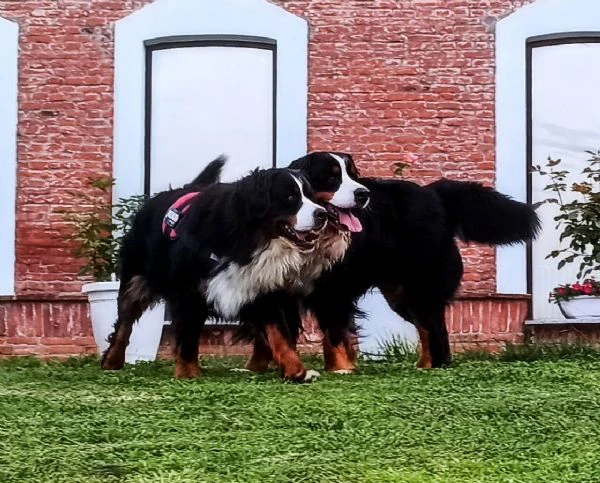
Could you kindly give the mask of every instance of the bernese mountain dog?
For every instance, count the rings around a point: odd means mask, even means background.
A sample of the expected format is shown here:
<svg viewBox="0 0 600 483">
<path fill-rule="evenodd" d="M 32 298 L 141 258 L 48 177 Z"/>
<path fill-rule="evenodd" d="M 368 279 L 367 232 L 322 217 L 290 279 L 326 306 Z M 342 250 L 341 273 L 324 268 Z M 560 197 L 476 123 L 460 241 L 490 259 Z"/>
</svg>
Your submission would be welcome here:
<svg viewBox="0 0 600 483">
<path fill-rule="evenodd" d="M 300 382 L 310 381 L 319 375 L 316 371 L 307 371 L 294 348 L 301 324 L 298 297 L 307 295 L 312 288 L 312 283 L 324 270 L 342 258 L 349 244 L 349 238 L 338 229 L 322 238 L 330 219 L 336 218 L 315 202 L 312 188 L 300 171 L 292 169 L 257 170 L 234 183 L 216 183 L 226 159 L 220 158 L 211 163 L 195 180 L 182 188 L 160 193 L 147 200 L 135 217 L 131 229 L 124 237 L 120 255 L 120 288 L 118 298 L 118 317 L 101 362 L 102 369 L 119 369 L 124 366 L 125 352 L 134 323 L 147 308 L 161 300 L 169 303 L 176 340 L 176 362 L 175 375 L 178 379 L 199 377 L 198 344 L 201 331 L 207 317 L 215 316 L 223 320 L 239 320 L 246 331 L 263 344 L 270 357 L 280 366 L 285 379 Z M 357 184 L 353 184 L 354 195 L 344 192 L 344 207 L 357 208 L 368 203 L 368 190 Z M 348 181 L 338 184 L 347 190 Z"/>
<path fill-rule="evenodd" d="M 326 370 L 346 374 L 354 371 L 356 362 L 352 341 L 356 333 L 355 319 L 362 315 L 357 306 L 358 300 L 371 288 L 378 287 L 391 308 L 403 318 L 417 326 L 421 344 L 421 353 L 417 366 L 421 368 L 438 368 L 451 364 L 451 353 L 445 321 L 445 309 L 459 288 L 463 273 L 463 262 L 455 239 L 492 245 L 509 245 L 531 241 L 540 230 L 540 220 L 531 206 L 515 201 L 493 189 L 474 182 L 464 182 L 442 179 L 423 187 L 404 180 L 360 178 L 350 154 L 315 152 L 294 161 L 290 166 L 303 172 L 315 190 L 315 196 L 330 211 L 337 211 L 327 204 L 335 199 L 329 192 L 331 173 L 339 166 L 344 174 L 370 191 L 370 202 L 367 210 L 339 212 L 339 220 L 352 232 L 352 242 L 342 261 L 323 273 L 303 302 L 306 309 L 315 316 L 324 335 L 323 346 Z M 262 346 L 257 341 L 249 369 L 269 365 Z"/>
</svg>

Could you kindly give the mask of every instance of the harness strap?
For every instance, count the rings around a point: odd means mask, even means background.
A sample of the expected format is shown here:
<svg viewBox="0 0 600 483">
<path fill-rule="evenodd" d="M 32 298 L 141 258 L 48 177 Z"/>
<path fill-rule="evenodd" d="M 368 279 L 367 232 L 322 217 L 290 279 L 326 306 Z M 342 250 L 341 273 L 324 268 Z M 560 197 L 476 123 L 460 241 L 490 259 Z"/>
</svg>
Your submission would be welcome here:
<svg viewBox="0 0 600 483">
<path fill-rule="evenodd" d="M 176 240 L 177 236 L 176 227 L 183 217 L 189 210 L 192 202 L 202 192 L 190 192 L 180 197 L 169 207 L 163 219 L 162 226 L 162 232 L 172 240 Z M 211 277 L 215 275 L 227 267 L 229 260 L 220 258 L 213 253 L 210 254 L 210 259 L 213 263 L 210 274 Z"/>
<path fill-rule="evenodd" d="M 179 222 L 189 209 L 193 200 L 201 193 L 199 192 L 190 192 L 177 199 L 168 209 L 163 219 L 162 228 L 163 234 L 169 236 L 170 240 L 175 240 L 177 238 L 176 227 Z"/>
</svg>

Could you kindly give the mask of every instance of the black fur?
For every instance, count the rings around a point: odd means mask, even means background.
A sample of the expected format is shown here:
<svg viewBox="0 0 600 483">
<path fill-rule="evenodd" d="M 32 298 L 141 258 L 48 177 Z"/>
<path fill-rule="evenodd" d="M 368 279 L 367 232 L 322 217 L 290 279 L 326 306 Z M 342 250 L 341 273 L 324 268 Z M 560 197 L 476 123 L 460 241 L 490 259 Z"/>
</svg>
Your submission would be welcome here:
<svg viewBox="0 0 600 483">
<path fill-rule="evenodd" d="M 540 229 L 539 219 L 531 207 L 476 183 L 441 180 L 424 187 L 406 181 L 357 178 L 371 192 L 371 202 L 367 209 L 358 214 L 363 226 L 362 232 L 353 234 L 352 244 L 343 261 L 335 266 L 317 281 L 313 292 L 305 301 L 307 308 L 314 313 L 322 329 L 333 344 L 337 345 L 355 331 L 354 318 L 360 314 L 357 308 L 357 300 L 372 287 L 380 288 L 391 308 L 402 317 L 411 322 L 428 334 L 432 368 L 450 365 L 451 355 L 444 315 L 445 308 L 457 291 L 463 274 L 463 263 L 455 241 L 455 234 L 464 240 L 494 245 L 521 243 L 532 239 Z M 314 167 L 307 161 L 293 162 L 294 167 L 303 170 L 312 184 L 317 184 Z"/>
<path fill-rule="evenodd" d="M 310 181 L 312 187 L 315 192 L 324 192 L 335 193 L 339 188 L 342 182 L 341 172 L 333 170 L 339 170 L 339 163 L 330 154 L 335 154 L 345 160 L 347 173 L 355 181 L 358 177 L 358 171 L 351 158 L 348 154 L 340 152 L 312 152 L 290 163 L 289 168 L 302 171 Z"/>
<path fill-rule="evenodd" d="M 221 155 L 207 165 L 197 177 L 191 182 L 185 185 L 184 188 L 197 187 L 202 187 L 219 182 L 222 170 L 227 160 L 227 156 Z"/>
<path fill-rule="evenodd" d="M 196 373 L 185 373 L 190 364 L 197 364 L 198 340 L 205 320 L 212 311 L 201 289 L 214 274 L 216 268 L 222 269 L 234 263 L 240 266 L 247 265 L 269 240 L 282 236 L 281 223 L 293 223 L 301 204 L 302 192 L 290 173 L 299 177 L 306 195 L 309 188 L 301 173 L 288 169 L 255 170 L 249 175 L 234 183 L 217 183 L 225 160 L 221 157 L 210 163 L 194 181 L 183 188 L 162 192 L 147 200 L 135 217 L 130 231 L 125 235 L 121 252 L 120 290 L 118 300 L 118 318 L 102 361 L 103 368 L 118 369 L 122 366 L 132 324 L 138 319 L 146 308 L 161 299 L 169 303 L 176 337 L 178 364 L 183 360 L 181 377 L 196 377 Z M 299 322 L 297 298 L 276 293 L 264 293 L 241 308 L 239 315 L 242 322 L 258 326 L 255 332 L 259 334 L 265 323 L 278 325 L 283 333 L 288 335 L 290 345 L 294 348 Z M 183 195 L 200 189 L 201 194 L 193 200 L 188 211 L 176 225 L 177 239 L 171 240 L 162 231 L 163 217 L 171 205 Z"/>
<path fill-rule="evenodd" d="M 435 190 L 440 197 L 444 206 L 448 222 L 454 229 L 457 236 L 466 242 L 476 242 L 493 245 L 508 245 L 520 243 L 533 238 L 539 233 L 540 223 L 536 214 L 529 205 L 516 202 L 509 197 L 481 184 L 474 182 L 464 182 L 442 179 L 429 185 L 428 188 Z"/>
</svg>

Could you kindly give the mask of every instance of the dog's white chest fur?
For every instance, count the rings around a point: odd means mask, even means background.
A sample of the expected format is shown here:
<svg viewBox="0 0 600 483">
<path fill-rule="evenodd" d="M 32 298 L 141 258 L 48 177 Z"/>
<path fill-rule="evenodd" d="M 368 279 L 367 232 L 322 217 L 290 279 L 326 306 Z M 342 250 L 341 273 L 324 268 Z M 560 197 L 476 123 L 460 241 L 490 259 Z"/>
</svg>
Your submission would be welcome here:
<svg viewBox="0 0 600 483">
<path fill-rule="evenodd" d="M 343 236 L 333 240 L 324 240 L 324 244 L 307 253 L 299 250 L 297 246 L 283 238 L 275 238 L 268 243 L 267 247 L 254 254 L 250 263 L 243 266 L 232 263 L 207 282 L 206 299 L 218 315 L 227 320 L 232 320 L 238 317 L 243 306 L 253 301 L 260 295 L 282 289 L 294 293 L 308 293 L 312 288 L 312 283 L 320 276 L 323 271 L 342 258 L 349 244 L 349 237 Z"/>
</svg>

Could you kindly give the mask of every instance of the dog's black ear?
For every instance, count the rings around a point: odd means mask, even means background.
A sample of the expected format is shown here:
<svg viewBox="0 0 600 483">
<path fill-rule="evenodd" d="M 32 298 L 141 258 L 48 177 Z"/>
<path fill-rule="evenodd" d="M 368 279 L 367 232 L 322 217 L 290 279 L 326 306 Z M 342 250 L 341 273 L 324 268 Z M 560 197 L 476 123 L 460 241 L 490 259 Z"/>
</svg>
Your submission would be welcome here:
<svg viewBox="0 0 600 483">
<path fill-rule="evenodd" d="M 355 163 L 352 156 L 348 153 L 339 153 L 345 160 L 349 175 L 354 178 L 356 178 L 361 177 L 360 172 Z"/>
<path fill-rule="evenodd" d="M 260 219 L 265 217 L 270 207 L 271 189 L 273 174 L 270 170 L 262 170 L 257 168 L 249 175 L 238 183 L 238 201 L 240 204 L 239 210 L 243 212 L 248 219 Z"/>
<path fill-rule="evenodd" d="M 306 177 L 301 169 L 297 168 L 290 168 L 292 167 L 288 168 L 289 172 L 299 179 L 302 180 L 306 180 Z"/>
<path fill-rule="evenodd" d="M 309 154 L 295 160 L 290 163 L 288 167 L 291 169 L 307 172 L 310 170 L 312 157 L 311 154 Z"/>
<path fill-rule="evenodd" d="M 306 171 L 304 171 L 297 169 L 292 169 L 288 168 L 291 173 L 299 180 L 302 186 L 302 190 L 305 195 L 312 199 L 314 192 L 314 190 Z"/>
</svg>

